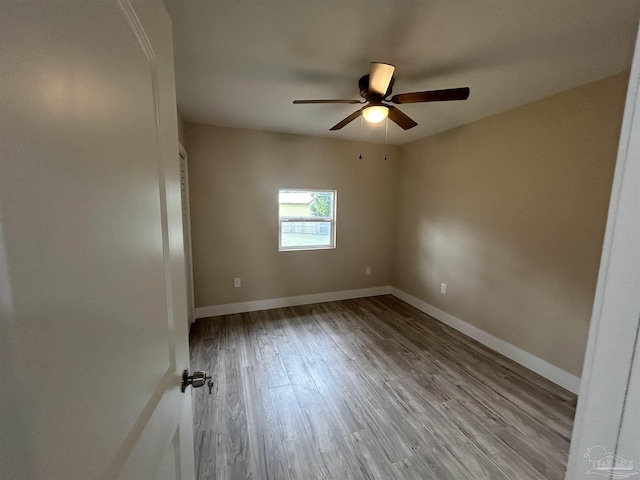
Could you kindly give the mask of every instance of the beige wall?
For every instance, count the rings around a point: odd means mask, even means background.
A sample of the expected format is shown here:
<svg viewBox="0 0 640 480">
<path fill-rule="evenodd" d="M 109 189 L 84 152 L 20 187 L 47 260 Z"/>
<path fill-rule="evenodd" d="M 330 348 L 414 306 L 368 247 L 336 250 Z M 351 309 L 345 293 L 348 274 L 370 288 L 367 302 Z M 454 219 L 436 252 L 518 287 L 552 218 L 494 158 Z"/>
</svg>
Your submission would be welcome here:
<svg viewBox="0 0 640 480">
<path fill-rule="evenodd" d="M 533 354 L 575 375 L 580 375 L 586 343 L 622 116 L 628 72 L 583 86 L 401 147 L 398 177 L 398 216 L 392 285 Z M 447 295 L 439 294 L 442 282 L 449 284 Z"/>
<path fill-rule="evenodd" d="M 253 300 L 389 285 L 391 278 L 391 264 L 395 203 L 395 177 L 396 147 L 388 147 L 389 161 L 383 161 L 385 146 L 348 141 L 220 127 L 188 123 L 186 137 L 188 145 L 192 225 L 195 301 L 197 307 Z M 304 188 L 337 189 L 337 248 L 329 250 L 278 252 L 278 188 Z M 233 288 L 233 277 L 242 277 L 242 288 Z M 371 276 L 364 275 L 366 265 L 372 268 Z M 361 150 L 364 158 L 357 159 Z"/>
</svg>

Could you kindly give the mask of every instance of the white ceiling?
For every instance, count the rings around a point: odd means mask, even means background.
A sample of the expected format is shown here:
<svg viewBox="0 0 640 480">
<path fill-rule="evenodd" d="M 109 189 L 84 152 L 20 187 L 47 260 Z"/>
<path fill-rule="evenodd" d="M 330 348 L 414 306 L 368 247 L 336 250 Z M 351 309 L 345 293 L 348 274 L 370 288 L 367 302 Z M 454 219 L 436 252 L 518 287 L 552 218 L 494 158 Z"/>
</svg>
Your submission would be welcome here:
<svg viewBox="0 0 640 480">
<path fill-rule="evenodd" d="M 328 129 L 360 106 L 356 105 L 292 105 L 294 99 L 359 98 L 358 79 L 368 72 L 371 60 L 396 65 L 394 93 L 467 86 L 472 90 L 468 101 L 400 105 L 401 109 L 420 124 L 407 132 L 390 122 L 388 128 L 388 143 L 401 144 L 461 125 L 621 71 L 630 67 L 640 8 L 640 0 L 311 0 L 164 0 L 173 21 L 178 106 L 185 119 L 194 122 L 385 143 L 385 127 L 355 121 L 335 133 Z"/>
</svg>

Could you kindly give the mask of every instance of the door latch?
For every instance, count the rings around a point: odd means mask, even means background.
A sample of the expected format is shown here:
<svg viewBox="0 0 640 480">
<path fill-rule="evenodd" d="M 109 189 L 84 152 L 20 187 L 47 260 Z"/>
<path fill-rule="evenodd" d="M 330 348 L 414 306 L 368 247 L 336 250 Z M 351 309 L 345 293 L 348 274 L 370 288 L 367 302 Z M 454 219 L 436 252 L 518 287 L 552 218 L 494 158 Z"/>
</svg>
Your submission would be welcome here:
<svg viewBox="0 0 640 480">
<path fill-rule="evenodd" d="M 212 376 L 208 375 L 206 371 L 195 371 L 193 375 L 189 375 L 189 372 L 186 368 L 183 372 L 182 377 L 181 390 L 183 394 L 186 390 L 187 386 L 191 385 L 194 388 L 198 388 L 203 386 L 206 382 L 208 386 L 210 395 L 212 392 L 213 384 L 212 380 Z"/>
</svg>

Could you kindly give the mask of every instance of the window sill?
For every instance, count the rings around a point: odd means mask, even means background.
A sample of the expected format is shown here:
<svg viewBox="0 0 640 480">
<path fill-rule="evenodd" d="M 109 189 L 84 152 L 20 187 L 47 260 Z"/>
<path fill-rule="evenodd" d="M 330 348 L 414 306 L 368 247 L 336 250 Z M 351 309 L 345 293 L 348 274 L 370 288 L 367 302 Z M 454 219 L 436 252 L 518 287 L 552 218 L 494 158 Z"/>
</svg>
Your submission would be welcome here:
<svg viewBox="0 0 640 480">
<path fill-rule="evenodd" d="M 336 246 L 316 246 L 318 247 L 310 246 L 303 246 L 299 247 L 281 247 L 277 250 L 280 252 L 304 251 L 327 250 L 332 250 L 336 248 Z"/>
</svg>

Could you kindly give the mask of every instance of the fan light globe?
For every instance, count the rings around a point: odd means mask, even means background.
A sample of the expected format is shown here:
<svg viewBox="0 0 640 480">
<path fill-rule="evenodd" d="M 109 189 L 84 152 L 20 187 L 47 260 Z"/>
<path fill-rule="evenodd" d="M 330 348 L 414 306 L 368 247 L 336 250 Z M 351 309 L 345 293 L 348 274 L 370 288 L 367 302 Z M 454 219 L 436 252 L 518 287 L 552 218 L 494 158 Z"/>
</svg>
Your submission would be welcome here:
<svg viewBox="0 0 640 480">
<path fill-rule="evenodd" d="M 385 119 L 388 115 L 388 108 L 385 106 L 376 105 L 378 106 L 370 106 L 364 109 L 362 113 L 366 121 L 370 123 L 378 123 Z"/>
</svg>

